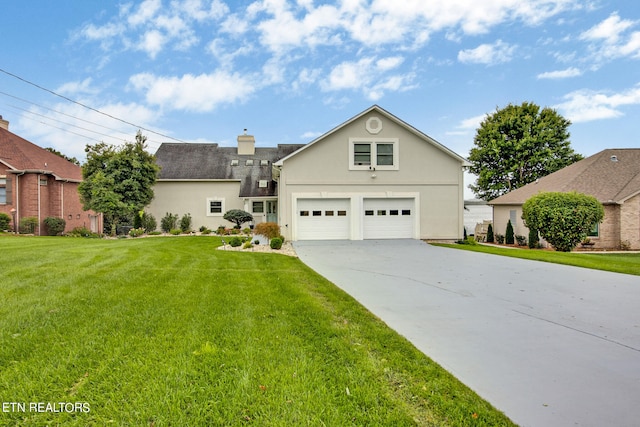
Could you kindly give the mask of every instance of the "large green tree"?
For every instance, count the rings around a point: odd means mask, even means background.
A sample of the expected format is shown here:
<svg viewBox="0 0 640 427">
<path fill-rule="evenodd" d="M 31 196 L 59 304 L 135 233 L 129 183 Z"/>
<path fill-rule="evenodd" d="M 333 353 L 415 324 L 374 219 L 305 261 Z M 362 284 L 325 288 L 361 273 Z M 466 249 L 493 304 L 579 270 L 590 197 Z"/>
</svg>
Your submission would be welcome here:
<svg viewBox="0 0 640 427">
<path fill-rule="evenodd" d="M 112 228 L 111 233 L 115 234 L 117 224 L 121 217 L 131 217 L 150 203 L 154 195 L 153 189 L 159 169 L 154 156 L 146 151 L 146 137 L 138 131 L 135 142 L 128 142 L 118 147 L 102 143 L 87 146 L 85 150 L 87 157 L 86 163 L 82 165 L 83 180 L 78 189 L 85 209 L 91 209 L 104 214 L 106 222 L 111 224 Z"/>
<path fill-rule="evenodd" d="M 523 220 L 526 226 L 531 229 L 537 229 L 542 237 L 550 243 L 557 251 L 570 252 L 585 237 L 594 226 L 602 221 L 604 217 L 604 208 L 595 197 L 575 192 L 542 192 L 528 199 L 523 206 Z"/>
<path fill-rule="evenodd" d="M 471 164 L 470 172 L 477 176 L 476 183 L 469 186 L 480 199 L 491 200 L 558 170 L 581 159 L 581 155 L 574 152 L 570 145 L 568 129 L 571 122 L 560 115 L 553 109 L 546 107 L 542 109 L 536 104 L 526 102 L 520 105 L 509 105 L 488 116 L 483 120 L 474 137 L 474 147 L 470 150 L 469 160 Z"/>
</svg>

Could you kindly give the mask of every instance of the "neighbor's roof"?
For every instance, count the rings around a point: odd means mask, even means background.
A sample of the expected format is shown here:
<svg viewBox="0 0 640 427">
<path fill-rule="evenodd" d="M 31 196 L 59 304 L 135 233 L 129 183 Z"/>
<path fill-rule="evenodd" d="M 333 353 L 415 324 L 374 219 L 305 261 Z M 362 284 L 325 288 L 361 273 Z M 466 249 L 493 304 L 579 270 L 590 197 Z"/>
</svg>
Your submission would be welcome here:
<svg viewBox="0 0 640 427">
<path fill-rule="evenodd" d="M 240 181 L 241 185 L 239 197 L 264 197 L 276 195 L 276 187 L 272 182 L 272 164 L 303 146 L 282 144 L 272 148 L 256 147 L 254 155 L 237 155 L 237 147 L 219 147 L 218 144 L 163 143 L 155 153 L 157 164 L 162 168 L 157 179 L 162 180 L 229 180 Z M 260 188 L 258 184 L 260 180 L 267 180 L 269 185 L 265 188 Z M 246 160 L 253 160 L 253 165 L 247 165 Z M 261 165 L 261 160 L 267 160 L 267 165 Z M 237 165 L 232 165 L 232 160 L 237 160 Z"/>
<path fill-rule="evenodd" d="M 42 148 L 22 138 L 3 128 L 0 128 L 0 162 L 7 166 L 5 170 L 17 172 L 27 171 L 53 175 L 58 179 L 62 180 L 81 181 L 82 177 L 81 168 L 65 159 Z"/>
<path fill-rule="evenodd" d="M 525 186 L 510 192 L 489 202 L 492 205 L 516 205 L 523 204 L 526 200 L 540 192 L 567 192 L 574 191 L 594 196 L 603 204 L 612 203 L 621 203 L 640 192 L 640 149 L 607 149 L 566 167 Z"/>
<path fill-rule="evenodd" d="M 372 106 L 317 138 L 304 146 L 299 150 L 294 152 L 277 162 L 277 165 L 281 165 L 289 158 L 323 140 L 327 137 L 371 112 L 374 111 L 390 120 L 395 122 L 423 140 L 427 141 L 450 156 L 461 162 L 462 166 L 470 166 L 470 163 L 464 158 L 437 141 L 384 109 L 377 105 L 372 105 Z"/>
</svg>

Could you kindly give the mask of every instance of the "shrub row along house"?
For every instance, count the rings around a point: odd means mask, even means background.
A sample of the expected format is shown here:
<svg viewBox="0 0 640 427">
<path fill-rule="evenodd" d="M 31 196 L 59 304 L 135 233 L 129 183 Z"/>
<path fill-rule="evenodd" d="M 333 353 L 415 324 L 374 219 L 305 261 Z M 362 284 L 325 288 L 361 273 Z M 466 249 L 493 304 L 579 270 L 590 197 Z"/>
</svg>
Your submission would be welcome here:
<svg viewBox="0 0 640 427">
<path fill-rule="evenodd" d="M 245 134 L 238 136 L 238 147 L 221 147 L 216 144 L 162 144 L 155 154 L 161 171 L 154 189 L 156 196 L 147 210 L 159 219 L 167 213 L 191 214 L 195 226 L 205 226 L 214 229 L 221 225 L 230 225 L 222 217 L 229 209 L 242 209 L 253 214 L 255 222 L 278 222 L 285 238 L 295 240 L 407 238 L 437 240 L 457 240 L 463 237 L 463 168 L 469 164 L 466 160 L 430 137 L 378 106 L 374 105 L 306 145 L 282 145 L 266 148 L 257 147 L 254 136 Z"/>
<path fill-rule="evenodd" d="M 48 216 L 65 219 L 67 231 L 77 227 L 85 227 L 95 232 L 102 232 L 101 216 L 92 211 L 84 211 L 77 192 L 78 185 L 82 180 L 82 172 L 79 166 L 14 134 L 9 131 L 9 122 L 0 117 L 0 211 L 16 218 L 18 223 L 26 218 L 36 218 L 37 223 L 34 234 L 45 235 L 44 221 Z"/>
<path fill-rule="evenodd" d="M 506 229 L 507 223 L 510 219 L 516 234 L 527 235 L 528 231 L 522 220 L 522 205 L 531 197 L 540 192 L 567 192 L 574 191 L 594 196 L 604 207 L 605 215 L 603 223 L 595 225 L 589 237 L 595 249 L 640 249 L 640 149 L 606 149 L 520 188 L 510 192 L 489 202 L 493 207 L 493 222 L 495 232 L 499 233 Z"/>
</svg>

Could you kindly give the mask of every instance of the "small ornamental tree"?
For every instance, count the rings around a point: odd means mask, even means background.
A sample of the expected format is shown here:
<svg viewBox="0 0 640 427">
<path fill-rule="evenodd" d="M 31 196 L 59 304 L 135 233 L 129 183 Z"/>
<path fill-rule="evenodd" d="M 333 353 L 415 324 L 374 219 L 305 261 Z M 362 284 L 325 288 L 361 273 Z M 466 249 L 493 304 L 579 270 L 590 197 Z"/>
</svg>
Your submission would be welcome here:
<svg viewBox="0 0 640 427">
<path fill-rule="evenodd" d="M 510 220 L 509 219 L 506 227 L 505 242 L 507 244 L 514 244 L 514 232 L 512 224 Z"/>
<path fill-rule="evenodd" d="M 243 223 L 253 221 L 253 216 L 249 213 L 245 211 L 238 209 L 233 209 L 226 212 L 223 217 L 226 221 L 232 222 L 236 224 L 235 228 L 240 229 Z"/>
<path fill-rule="evenodd" d="M 527 227 L 537 229 L 542 237 L 550 243 L 557 251 L 568 252 L 574 249 L 581 240 L 585 237 L 595 224 L 600 223 L 604 217 L 604 209 L 595 197 L 575 192 L 564 193 L 560 192 L 544 192 L 532 197 L 523 204 L 523 219 Z"/>
<path fill-rule="evenodd" d="M 0 231 L 4 231 L 9 229 L 9 223 L 11 222 L 11 218 L 8 214 L 0 212 Z"/>
<path fill-rule="evenodd" d="M 492 224 L 490 224 L 488 225 L 486 241 L 489 243 L 494 243 L 494 236 Z"/>
</svg>

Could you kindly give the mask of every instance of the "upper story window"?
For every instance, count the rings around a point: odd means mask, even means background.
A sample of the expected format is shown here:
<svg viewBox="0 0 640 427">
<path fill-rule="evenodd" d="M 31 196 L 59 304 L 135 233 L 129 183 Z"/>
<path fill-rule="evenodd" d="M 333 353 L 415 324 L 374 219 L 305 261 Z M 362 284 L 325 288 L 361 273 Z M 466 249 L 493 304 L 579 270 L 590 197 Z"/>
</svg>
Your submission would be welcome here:
<svg viewBox="0 0 640 427">
<path fill-rule="evenodd" d="M 365 139 L 351 138 L 349 142 L 349 155 L 350 159 L 349 170 L 399 170 L 398 156 L 399 144 L 397 139 L 388 139 L 374 138 L 367 140 Z"/>
</svg>

